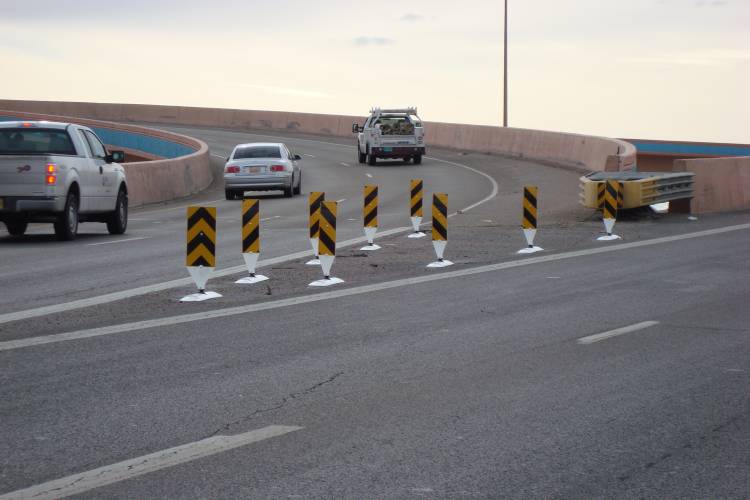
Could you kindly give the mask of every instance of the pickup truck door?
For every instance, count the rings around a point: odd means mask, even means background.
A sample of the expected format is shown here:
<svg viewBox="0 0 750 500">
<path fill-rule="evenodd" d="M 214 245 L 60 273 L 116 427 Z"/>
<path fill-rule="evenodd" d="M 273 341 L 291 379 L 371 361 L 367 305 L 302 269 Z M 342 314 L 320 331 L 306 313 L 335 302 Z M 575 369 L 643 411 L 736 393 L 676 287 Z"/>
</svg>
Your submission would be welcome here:
<svg viewBox="0 0 750 500">
<path fill-rule="evenodd" d="M 84 130 L 79 129 L 77 132 L 84 149 L 85 158 L 81 158 L 81 161 L 77 162 L 78 176 L 81 184 L 80 189 L 81 193 L 80 208 L 81 212 L 87 212 L 96 211 L 98 192 L 97 182 L 99 177 L 97 163 L 91 146 Z"/>
<path fill-rule="evenodd" d="M 91 150 L 94 170 L 93 175 L 94 182 L 91 186 L 94 198 L 93 209 L 97 211 L 105 211 L 114 210 L 116 193 L 115 191 L 116 173 L 113 166 L 106 162 L 106 150 L 104 146 L 97 136 L 88 130 L 83 131 Z"/>
</svg>

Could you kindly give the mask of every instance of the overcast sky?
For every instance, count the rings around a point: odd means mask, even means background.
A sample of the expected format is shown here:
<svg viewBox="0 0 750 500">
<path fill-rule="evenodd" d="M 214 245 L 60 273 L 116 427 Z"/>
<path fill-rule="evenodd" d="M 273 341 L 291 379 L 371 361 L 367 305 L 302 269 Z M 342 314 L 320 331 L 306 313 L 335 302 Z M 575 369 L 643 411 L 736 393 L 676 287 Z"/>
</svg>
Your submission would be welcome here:
<svg viewBox="0 0 750 500">
<path fill-rule="evenodd" d="M 502 0 L 410 0 L 357 1 L 353 0 L 106 0 L 67 2 L 59 0 L 1 0 L 0 27 L 0 98 L 165 104 L 363 115 L 373 106 L 417 106 L 424 120 L 497 125 L 502 121 Z M 510 0 L 509 116 L 511 126 L 625 137 L 750 143 L 750 0 Z"/>
</svg>

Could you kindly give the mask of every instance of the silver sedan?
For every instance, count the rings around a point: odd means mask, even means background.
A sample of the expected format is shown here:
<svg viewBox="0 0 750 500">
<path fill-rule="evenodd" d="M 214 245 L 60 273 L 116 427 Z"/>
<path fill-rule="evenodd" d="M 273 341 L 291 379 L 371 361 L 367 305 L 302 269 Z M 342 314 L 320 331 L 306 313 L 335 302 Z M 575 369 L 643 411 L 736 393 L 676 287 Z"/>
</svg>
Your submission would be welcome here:
<svg viewBox="0 0 750 500">
<path fill-rule="evenodd" d="M 302 172 L 298 163 L 301 159 L 300 155 L 292 154 L 286 145 L 282 143 L 249 143 L 237 145 L 227 160 L 224 169 L 225 194 L 227 200 L 242 198 L 244 191 L 283 190 L 285 196 L 290 197 L 301 192 Z"/>
</svg>

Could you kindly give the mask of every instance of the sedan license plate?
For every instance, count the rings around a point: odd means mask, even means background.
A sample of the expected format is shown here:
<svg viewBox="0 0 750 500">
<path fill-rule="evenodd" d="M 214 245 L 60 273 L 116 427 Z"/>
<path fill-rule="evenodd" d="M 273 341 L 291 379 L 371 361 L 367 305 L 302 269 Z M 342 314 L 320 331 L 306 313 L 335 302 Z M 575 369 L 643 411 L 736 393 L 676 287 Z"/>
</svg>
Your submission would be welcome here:
<svg viewBox="0 0 750 500">
<path fill-rule="evenodd" d="M 262 167 L 258 166 L 247 166 L 245 167 L 244 168 L 244 172 L 247 173 L 260 173 Z"/>
<path fill-rule="evenodd" d="M 391 147 L 385 147 L 383 148 L 384 152 L 392 152 L 393 150 L 393 148 Z"/>
</svg>

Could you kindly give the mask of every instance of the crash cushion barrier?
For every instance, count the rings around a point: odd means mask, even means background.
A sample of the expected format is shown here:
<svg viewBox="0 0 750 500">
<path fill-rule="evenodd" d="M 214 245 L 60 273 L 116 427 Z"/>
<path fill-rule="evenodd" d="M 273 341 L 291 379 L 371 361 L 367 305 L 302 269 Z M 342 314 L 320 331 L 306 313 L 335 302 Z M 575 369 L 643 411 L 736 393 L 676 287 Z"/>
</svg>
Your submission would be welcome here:
<svg viewBox="0 0 750 500">
<path fill-rule="evenodd" d="M 693 187 L 694 196 L 691 202 L 690 211 L 694 214 L 700 214 L 744 210 L 750 209 L 750 156 L 743 157 L 682 159 L 674 160 L 674 172 L 691 172 L 695 174 Z"/>
<path fill-rule="evenodd" d="M 213 176 L 208 148 L 204 142 L 184 135 L 138 126 L 89 119 L 74 115 L 42 114 L 26 112 L 0 110 L 0 120 L 42 120 L 77 123 L 92 128 L 109 147 L 124 149 L 142 157 L 153 156 L 155 160 L 123 163 L 126 172 L 129 194 L 130 207 L 182 198 L 201 191 L 208 187 L 213 181 Z"/>
<path fill-rule="evenodd" d="M 635 168 L 636 151 L 634 146 L 622 140 L 575 134 L 524 129 L 446 123 L 426 122 L 426 145 L 496 154 L 549 162 L 581 171 L 630 170 Z M 154 123 L 234 129 L 256 129 L 279 130 L 353 138 L 351 127 L 355 122 L 363 125 L 365 118 L 360 116 L 330 115 L 303 113 L 151 105 L 65 102 L 0 100 L 0 108 L 94 118 L 120 122 Z"/>
</svg>

